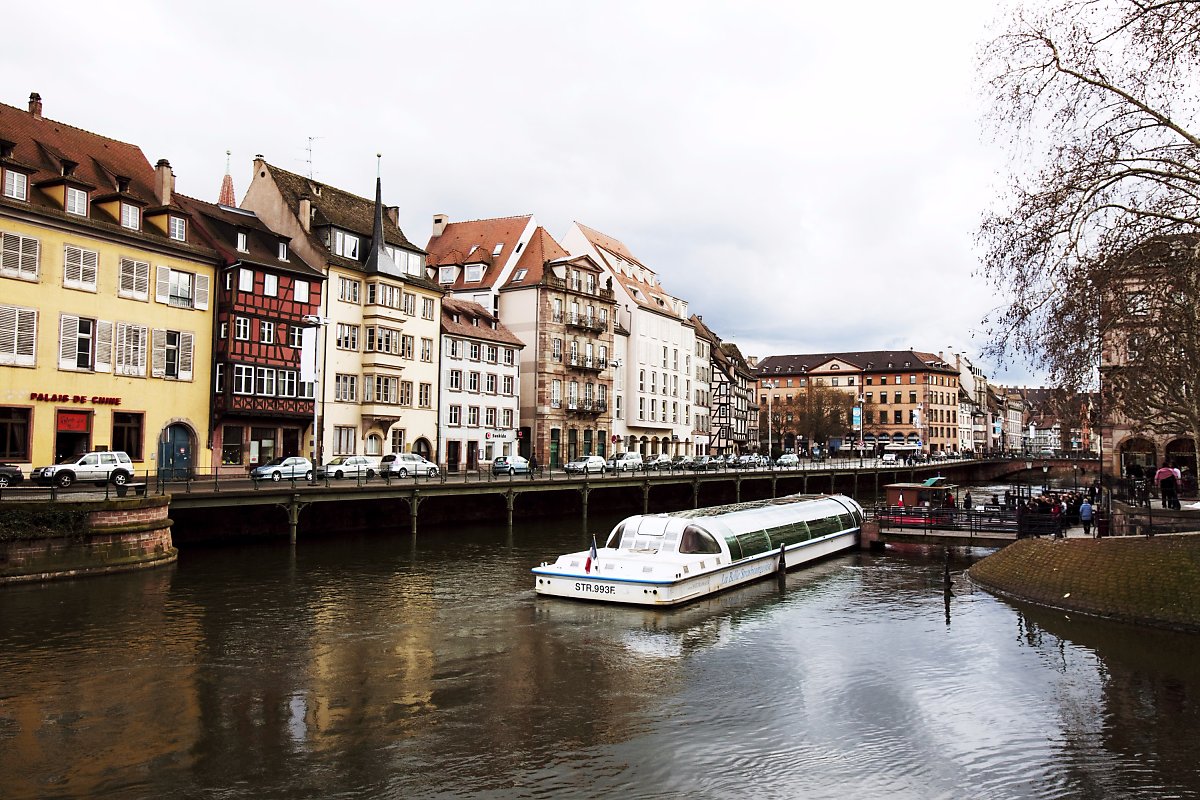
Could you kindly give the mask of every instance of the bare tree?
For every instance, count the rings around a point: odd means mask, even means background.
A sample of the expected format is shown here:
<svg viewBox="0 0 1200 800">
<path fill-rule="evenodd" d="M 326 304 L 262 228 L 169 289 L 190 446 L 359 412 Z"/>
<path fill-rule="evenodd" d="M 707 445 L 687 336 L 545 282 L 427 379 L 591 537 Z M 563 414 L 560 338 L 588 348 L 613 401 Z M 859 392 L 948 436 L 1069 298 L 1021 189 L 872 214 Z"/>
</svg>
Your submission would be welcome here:
<svg viewBox="0 0 1200 800">
<path fill-rule="evenodd" d="M 1106 395 L 1126 417 L 1156 429 L 1200 431 L 1200 406 L 1192 389 L 1200 356 L 1194 334 L 1200 223 L 1200 140 L 1192 129 L 1200 109 L 1200 0 L 1059 0 L 1035 9 L 1018 9 L 1008 21 L 1007 30 L 985 48 L 981 64 L 991 92 L 991 123 L 1010 140 L 1015 168 L 1000 207 L 985 215 L 980 231 L 984 274 L 1004 294 L 1005 304 L 988 318 L 989 354 L 1003 359 L 1020 358 L 1045 368 L 1055 383 L 1073 390 L 1093 386 L 1104 350 Z"/>
<path fill-rule="evenodd" d="M 822 385 L 810 385 L 799 390 L 782 403 L 776 403 L 774 414 L 780 430 L 794 433 L 798 441 L 801 436 L 806 436 L 810 444 L 826 444 L 831 437 L 841 435 L 849 431 L 851 411 L 855 402 L 854 397 L 842 390 Z"/>
</svg>

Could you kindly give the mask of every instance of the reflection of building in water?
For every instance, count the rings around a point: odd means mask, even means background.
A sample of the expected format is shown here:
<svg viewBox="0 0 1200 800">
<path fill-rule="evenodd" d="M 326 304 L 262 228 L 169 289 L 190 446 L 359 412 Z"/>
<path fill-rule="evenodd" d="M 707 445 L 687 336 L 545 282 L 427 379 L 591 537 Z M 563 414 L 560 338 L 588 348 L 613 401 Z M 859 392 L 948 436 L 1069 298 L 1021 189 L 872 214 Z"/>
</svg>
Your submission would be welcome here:
<svg viewBox="0 0 1200 800">
<path fill-rule="evenodd" d="M 201 700 L 197 692 L 197 666 L 202 657 L 198 616 L 170 603 L 169 596 L 174 570 L 156 570 L 120 577 L 113 591 L 97 594 L 58 587 L 38 592 L 37 627 L 21 633 L 14 624 L 5 634 L 6 648 L 26 650 L 29 670 L 4 670 L 0 701 L 0 797 L 45 797 L 50 786 L 66 787 L 74 797 L 113 796 L 114 782 L 143 774 L 144 764 L 171 761 L 200 745 Z M 57 643 L 81 660 L 61 659 Z M 113 684 L 120 684 L 120 697 L 113 697 Z M 91 602 L 101 595 L 105 603 Z M 102 713 L 115 708 L 122 713 Z"/>
</svg>

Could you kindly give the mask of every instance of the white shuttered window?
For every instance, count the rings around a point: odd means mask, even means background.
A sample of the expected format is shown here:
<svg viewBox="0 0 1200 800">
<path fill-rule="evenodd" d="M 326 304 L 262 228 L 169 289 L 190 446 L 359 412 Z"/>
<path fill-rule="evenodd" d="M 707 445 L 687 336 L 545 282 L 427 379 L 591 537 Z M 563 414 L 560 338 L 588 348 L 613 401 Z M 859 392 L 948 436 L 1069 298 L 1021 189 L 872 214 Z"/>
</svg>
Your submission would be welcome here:
<svg viewBox="0 0 1200 800">
<path fill-rule="evenodd" d="M 40 247 L 39 240 L 11 233 L 0 232 L 0 276 L 17 278 L 33 281 L 38 280 Z"/>
<path fill-rule="evenodd" d="M 64 248 L 64 284 L 65 288 L 71 288 L 94 292 L 97 288 L 98 262 L 99 256 L 97 252 L 84 249 L 67 243 Z"/>
<path fill-rule="evenodd" d="M 147 262 L 126 258 L 122 258 L 120 262 L 118 295 L 122 297 L 145 301 L 149 299 L 149 266 Z"/>
<path fill-rule="evenodd" d="M 35 366 L 37 319 L 37 310 L 10 306 L 0 306 L 0 365 L 13 366 Z"/>
</svg>

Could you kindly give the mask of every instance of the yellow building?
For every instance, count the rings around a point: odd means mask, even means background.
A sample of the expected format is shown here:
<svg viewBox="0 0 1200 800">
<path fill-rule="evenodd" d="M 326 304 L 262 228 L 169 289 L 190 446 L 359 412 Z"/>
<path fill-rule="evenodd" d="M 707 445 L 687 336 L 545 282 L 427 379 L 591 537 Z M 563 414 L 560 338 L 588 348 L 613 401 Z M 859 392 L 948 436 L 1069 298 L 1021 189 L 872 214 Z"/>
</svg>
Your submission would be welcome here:
<svg viewBox="0 0 1200 800">
<path fill-rule="evenodd" d="M 209 439 L 212 315 L 208 300 L 218 257 L 191 232 L 189 215 L 173 201 L 174 175 L 165 159 L 153 168 L 138 147 L 43 118 L 41 98 L 32 93 L 27 110 L 0 105 L 0 460 L 29 467 L 49 464 L 86 450 L 113 449 L 128 451 L 140 473 L 165 471 L 172 477 L 211 467 Z"/>
</svg>

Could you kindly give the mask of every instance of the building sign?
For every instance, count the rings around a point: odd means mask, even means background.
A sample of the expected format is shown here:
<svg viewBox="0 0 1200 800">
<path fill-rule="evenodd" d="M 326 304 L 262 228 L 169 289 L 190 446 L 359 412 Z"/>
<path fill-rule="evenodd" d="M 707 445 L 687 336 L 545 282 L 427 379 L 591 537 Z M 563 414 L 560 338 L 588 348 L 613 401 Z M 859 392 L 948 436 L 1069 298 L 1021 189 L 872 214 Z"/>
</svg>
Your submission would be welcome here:
<svg viewBox="0 0 1200 800">
<path fill-rule="evenodd" d="M 852 408 L 852 428 L 856 431 L 861 430 L 862 422 L 862 409 L 859 405 Z"/>
<path fill-rule="evenodd" d="M 484 433 L 485 440 L 490 441 L 512 441 L 515 437 L 513 430 L 491 430 Z"/>
<path fill-rule="evenodd" d="M 57 432 L 86 433 L 90 430 L 90 412 L 78 412 L 60 411 L 57 415 Z"/>
<path fill-rule="evenodd" d="M 118 397 L 74 395 L 31 392 L 28 399 L 34 401 L 64 403 L 107 405 L 121 405 L 122 398 Z"/>
</svg>

